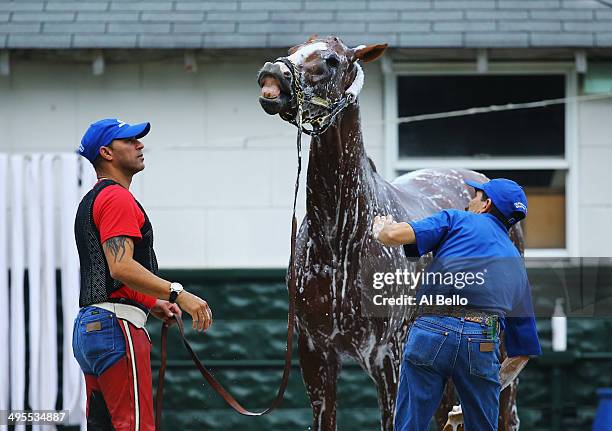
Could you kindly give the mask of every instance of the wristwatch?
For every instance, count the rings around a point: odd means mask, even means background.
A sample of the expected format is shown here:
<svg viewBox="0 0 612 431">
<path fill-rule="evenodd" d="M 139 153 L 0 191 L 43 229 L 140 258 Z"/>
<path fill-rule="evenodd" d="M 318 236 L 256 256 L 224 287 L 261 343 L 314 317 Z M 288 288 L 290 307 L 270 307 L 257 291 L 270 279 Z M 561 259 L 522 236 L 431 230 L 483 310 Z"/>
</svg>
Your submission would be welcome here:
<svg viewBox="0 0 612 431">
<path fill-rule="evenodd" d="M 175 303 L 180 293 L 184 290 L 182 284 L 181 284 L 177 282 L 172 282 L 170 285 L 170 289 L 169 302 L 171 303 Z"/>
</svg>

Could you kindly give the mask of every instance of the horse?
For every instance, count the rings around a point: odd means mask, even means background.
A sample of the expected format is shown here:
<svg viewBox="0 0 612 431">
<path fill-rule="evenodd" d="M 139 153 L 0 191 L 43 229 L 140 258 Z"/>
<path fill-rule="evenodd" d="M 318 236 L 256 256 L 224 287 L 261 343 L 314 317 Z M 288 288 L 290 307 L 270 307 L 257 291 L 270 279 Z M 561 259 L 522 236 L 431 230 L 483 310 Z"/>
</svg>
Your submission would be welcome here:
<svg viewBox="0 0 612 431">
<path fill-rule="evenodd" d="M 402 247 L 385 247 L 373 239 L 369 233 L 375 215 L 390 214 L 398 221 L 420 219 L 446 208 L 465 209 L 474 191 L 463 182 L 467 179 L 485 183 L 487 177 L 474 171 L 454 169 L 426 169 L 403 175 L 391 183 L 383 178 L 365 152 L 361 128 L 358 96 L 364 81 L 364 74 L 359 62 L 371 62 L 382 56 L 388 45 L 378 44 L 348 48 L 338 37 L 330 36 L 324 39 L 310 38 L 306 42 L 289 49 L 288 56 L 264 64 L 258 75 L 260 105 L 267 114 L 278 115 L 311 136 L 306 189 L 306 213 L 298 231 L 295 254 L 297 280 L 296 321 L 300 367 L 313 412 L 312 431 L 336 431 L 336 389 L 343 358 L 353 358 L 376 384 L 381 417 L 381 430 L 393 431 L 395 403 L 404 343 L 410 322 L 414 318 L 415 306 L 376 305 L 377 289 L 372 288 L 375 274 L 414 271 L 425 261 L 408 260 Z M 518 429 L 515 403 L 516 381 L 500 397 L 500 430 Z M 447 414 L 456 400 L 452 386 L 448 385 L 435 418 L 441 429 L 446 422 Z M 385 285 L 386 296 L 400 296 L 407 286 L 395 282 Z M 520 227 L 514 227 L 510 235 L 520 251 L 524 248 Z"/>
</svg>

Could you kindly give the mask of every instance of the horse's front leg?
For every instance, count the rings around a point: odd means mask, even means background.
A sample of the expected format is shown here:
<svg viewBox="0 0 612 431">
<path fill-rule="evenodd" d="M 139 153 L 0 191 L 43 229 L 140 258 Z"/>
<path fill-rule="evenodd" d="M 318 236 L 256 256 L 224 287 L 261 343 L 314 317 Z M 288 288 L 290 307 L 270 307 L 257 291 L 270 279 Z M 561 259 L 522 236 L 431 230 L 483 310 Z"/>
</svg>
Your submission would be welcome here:
<svg viewBox="0 0 612 431">
<path fill-rule="evenodd" d="M 300 331 L 298 339 L 298 350 L 303 378 L 312 407 L 313 417 L 312 431 L 336 431 L 336 396 L 337 380 L 340 369 L 340 359 L 331 346 L 317 346 L 305 331 Z"/>
<path fill-rule="evenodd" d="M 373 372 L 378 394 L 378 401 L 381 414 L 381 431 L 393 431 L 394 427 L 394 417 L 396 402 L 397 391 L 399 375 L 399 367 L 387 356 L 383 361 L 381 368 Z"/>
<path fill-rule="evenodd" d="M 398 340 L 390 339 L 388 343 L 373 350 L 368 360 L 369 364 L 370 376 L 374 381 L 377 387 L 379 408 L 381 413 L 381 429 L 384 431 L 393 431 L 394 427 L 394 419 L 399 378 L 401 358 L 400 344 Z"/>
<path fill-rule="evenodd" d="M 449 418 L 449 412 L 453 412 L 453 406 L 460 404 L 456 396 L 455 389 L 454 385 L 450 379 L 446 383 L 441 401 L 439 406 L 435 414 L 434 418 L 439 430 L 440 429 L 444 429 L 446 425 Z"/>
</svg>

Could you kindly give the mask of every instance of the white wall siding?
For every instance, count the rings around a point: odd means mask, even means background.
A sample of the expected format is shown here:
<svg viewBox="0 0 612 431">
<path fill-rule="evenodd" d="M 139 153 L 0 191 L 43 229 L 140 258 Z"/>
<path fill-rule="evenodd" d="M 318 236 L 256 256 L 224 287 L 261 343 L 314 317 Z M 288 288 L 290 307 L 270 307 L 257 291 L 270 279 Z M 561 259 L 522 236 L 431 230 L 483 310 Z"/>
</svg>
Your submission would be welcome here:
<svg viewBox="0 0 612 431">
<path fill-rule="evenodd" d="M 14 62 L 10 76 L 0 78 L 0 152 L 52 152 L 73 151 L 90 123 L 100 118 L 117 117 L 129 122 L 151 121 L 151 132 L 144 140 L 146 170 L 135 176 L 131 190 L 145 207 L 155 227 L 156 248 L 161 266 L 166 268 L 265 267 L 285 267 L 288 261 L 291 207 L 296 166 L 295 129 L 278 118 L 269 116 L 259 107 L 256 75 L 264 60 L 259 61 L 200 64 L 197 73 L 186 73 L 180 63 L 107 64 L 104 75 L 93 76 L 89 64 L 58 64 Z M 383 166 L 382 79 L 378 63 L 365 66 L 366 82 L 361 100 L 364 135 L 369 154 L 379 166 Z M 304 212 L 304 184 L 308 155 L 308 139 L 305 135 L 302 192 L 300 198 L 300 215 Z"/>
<path fill-rule="evenodd" d="M 179 62 L 160 63 L 108 64 L 102 76 L 92 76 L 90 64 L 56 64 L 14 61 L 11 76 L 0 78 L 0 152 L 50 152 L 73 151 L 89 123 L 101 118 L 117 116 L 128 122 L 151 121 L 153 130 L 145 140 L 147 169 L 135 177 L 131 192 L 145 205 L 155 225 L 157 249 L 162 267 L 285 267 L 287 262 L 289 247 L 290 209 L 296 164 L 295 149 L 295 129 L 275 116 L 267 116 L 259 106 L 256 74 L 263 60 L 200 64 L 197 73 L 186 73 Z M 608 228 L 612 215 L 612 169 L 611 99 L 578 103 L 578 161 L 578 255 L 607 257 L 611 252 Z M 383 84 L 379 63 L 365 66 L 366 79 L 361 98 L 361 114 L 367 151 L 381 171 L 384 165 Z M 308 137 L 304 138 L 304 173 L 307 168 Z M 299 215 L 304 213 L 304 196 L 302 187 Z"/>
<path fill-rule="evenodd" d="M 579 150 L 578 154 L 579 172 L 579 212 L 578 239 L 581 256 L 595 256 L 599 257 L 612 256 L 612 192 L 610 188 L 612 184 L 612 99 L 585 102 L 579 103 Z"/>
</svg>

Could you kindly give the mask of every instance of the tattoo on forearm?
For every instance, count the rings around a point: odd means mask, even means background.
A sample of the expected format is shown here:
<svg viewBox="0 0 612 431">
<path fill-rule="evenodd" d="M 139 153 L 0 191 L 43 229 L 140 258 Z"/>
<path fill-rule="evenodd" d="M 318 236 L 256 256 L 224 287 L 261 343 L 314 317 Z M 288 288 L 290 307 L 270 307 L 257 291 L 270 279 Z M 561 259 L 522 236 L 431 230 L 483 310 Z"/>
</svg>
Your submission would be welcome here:
<svg viewBox="0 0 612 431">
<path fill-rule="evenodd" d="M 116 237 L 113 237 L 107 240 L 104 244 L 104 248 L 112 254 L 115 262 L 121 262 L 125 254 L 126 250 L 126 244 L 129 246 L 128 238 L 124 236 L 120 236 Z"/>
</svg>

